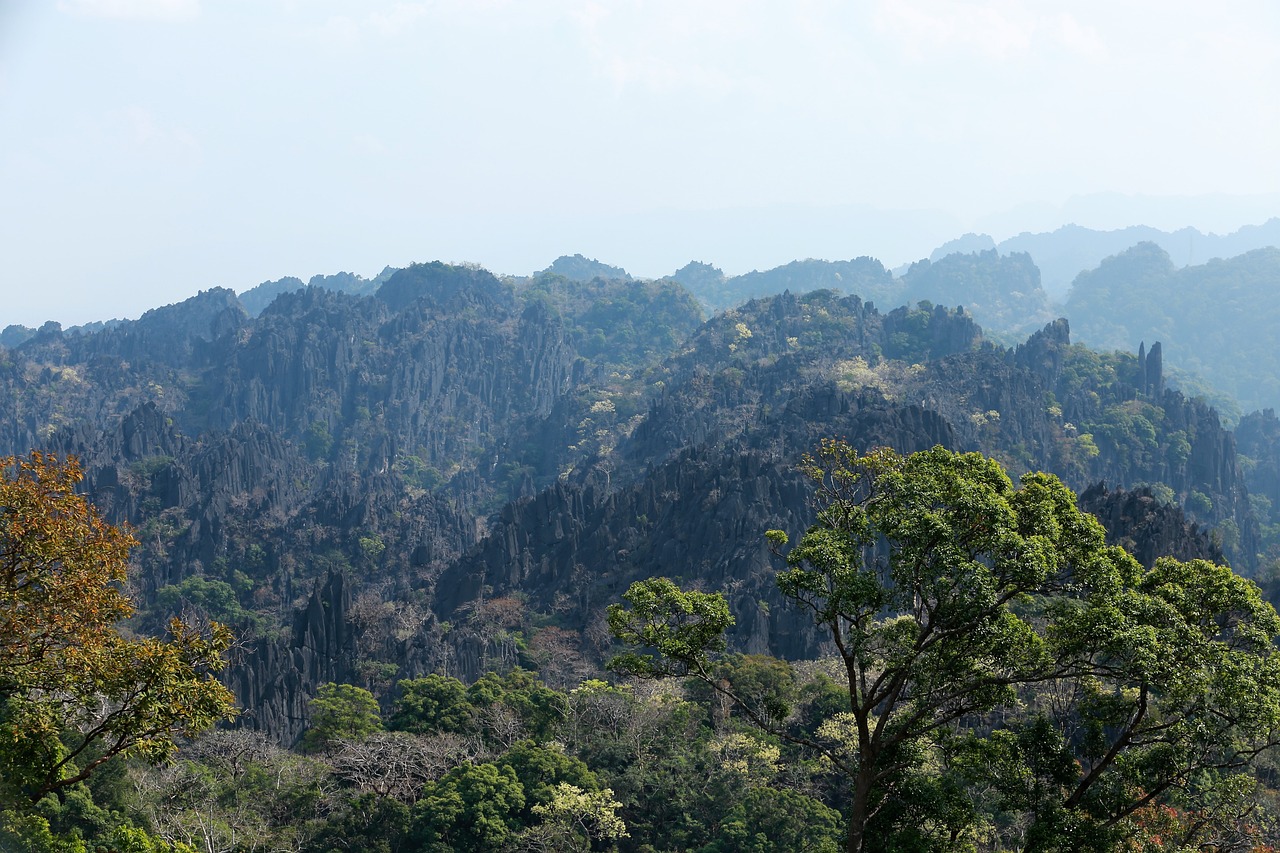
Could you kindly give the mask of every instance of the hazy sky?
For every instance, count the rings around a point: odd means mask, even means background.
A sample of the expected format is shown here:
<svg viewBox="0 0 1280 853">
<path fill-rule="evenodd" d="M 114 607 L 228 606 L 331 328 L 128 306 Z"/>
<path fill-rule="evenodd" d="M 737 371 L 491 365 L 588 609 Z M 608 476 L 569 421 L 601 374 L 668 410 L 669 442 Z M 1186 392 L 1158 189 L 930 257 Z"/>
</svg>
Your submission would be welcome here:
<svg viewBox="0 0 1280 853">
<path fill-rule="evenodd" d="M 0 325 L 129 317 L 216 285 L 242 291 L 263 280 L 348 270 L 366 275 L 419 260 L 477 261 L 499 272 L 528 273 L 576 251 L 656 277 L 698 258 L 735 273 L 806 257 L 848 258 L 867 253 L 900 264 L 967 230 L 986 230 L 998 238 L 1073 221 L 1098 228 L 1137 223 L 1227 231 L 1280 213 L 1280 3 L 1257 2 L 1014 2 L 666 0 L 438 0 L 434 2 L 275 0 L 0 0 Z"/>
</svg>

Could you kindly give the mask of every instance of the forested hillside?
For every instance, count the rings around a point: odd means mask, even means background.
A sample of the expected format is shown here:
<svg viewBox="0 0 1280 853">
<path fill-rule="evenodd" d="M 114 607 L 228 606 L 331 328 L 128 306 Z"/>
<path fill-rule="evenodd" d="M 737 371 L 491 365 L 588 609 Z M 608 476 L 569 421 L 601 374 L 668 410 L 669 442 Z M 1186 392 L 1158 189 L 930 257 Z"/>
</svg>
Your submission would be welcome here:
<svg viewBox="0 0 1280 853">
<path fill-rule="evenodd" d="M 1280 405 L 1280 382 L 1277 378 L 1277 358 L 1270 334 L 1280 316 L 1275 287 L 1280 280 L 1280 248 L 1259 249 L 1230 259 L 1216 259 L 1200 265 L 1176 269 L 1167 253 L 1153 243 L 1142 243 L 1104 261 L 1097 269 L 1077 277 L 1065 308 L 1081 340 L 1100 348 L 1131 347 L 1134 340 L 1178 341 L 1177 350 L 1170 349 L 1169 364 L 1199 375 L 1212 386 L 1237 399 L 1244 412 Z"/>
<path fill-rule="evenodd" d="M 691 263 L 670 277 L 687 287 L 706 307 L 717 311 L 742 306 L 748 299 L 821 288 L 858 296 L 881 307 L 927 302 L 965 308 L 983 328 L 987 338 L 1012 346 L 1059 315 L 1071 319 L 1077 340 L 1100 350 L 1132 351 L 1144 343 L 1162 342 L 1167 356 L 1168 382 L 1213 402 L 1233 422 L 1251 410 L 1280 407 L 1276 365 L 1268 334 L 1280 309 L 1280 250 L 1273 246 L 1278 219 L 1225 237 L 1167 234 L 1148 228 L 1096 233 L 1067 227 L 1051 234 L 1025 234 L 998 244 L 974 234 L 950 242 L 926 259 L 900 268 L 896 277 L 871 257 L 839 262 L 813 260 L 799 261 L 768 271 L 729 277 L 707 263 Z M 1044 285 L 1038 259 L 1057 264 L 1053 288 Z M 1195 254 L 1176 247 L 1184 240 L 1199 247 Z"/>
<path fill-rule="evenodd" d="M 1051 311 L 1030 258 L 986 252 L 918 263 L 897 280 L 874 261 L 806 262 L 728 281 L 711 266 L 691 264 L 670 280 L 642 281 L 578 256 L 529 278 L 503 279 L 477 267 L 422 263 L 369 280 L 345 277 L 257 289 L 266 306 L 218 289 L 106 328 L 63 331 L 52 323 L 0 352 L 0 454 L 78 454 L 86 471 L 85 492 L 110 521 L 134 526 L 131 631 L 158 633 L 173 615 L 228 623 L 240 639 L 224 678 L 243 709 L 235 724 L 160 771 L 135 769 L 136 799 L 108 787 L 91 793 L 101 808 L 143 811 L 138 824 L 205 849 L 238 849 L 196 831 L 197 821 L 216 820 L 220 833 L 275 839 L 293 849 L 439 849 L 537 849 L 744 850 L 759 832 L 779 849 L 839 849 L 847 779 L 786 738 L 752 732 L 751 718 L 697 686 L 646 686 L 608 676 L 602 665 L 619 649 L 605 614 L 635 582 L 659 576 L 723 596 L 731 617 L 725 678 L 781 691 L 786 726 L 816 734 L 840 707 L 831 637 L 775 583 L 783 567 L 764 534 L 779 529 L 797 541 L 816 520 L 813 483 L 799 464 L 825 438 L 840 437 L 857 449 L 981 451 L 1016 478 L 1038 470 L 1056 474 L 1149 571 L 1160 557 L 1228 561 L 1239 573 L 1269 584 L 1280 554 L 1280 429 L 1271 413 L 1249 416 L 1234 435 L 1209 405 L 1166 387 L 1164 339 L 1152 333 L 1139 353 L 1087 349 Z M 783 290 L 705 318 L 698 297 L 779 287 Z M 197 779 L 222 812 L 204 818 L 196 800 L 169 797 Z M 367 775 L 392 753 L 421 757 L 390 779 Z M 995 826 L 1012 819 L 987 802 L 969 805 Z M 85 820 L 59 811 L 53 824 L 87 833 Z M 471 813 L 485 801 L 499 812 L 480 829 Z M 802 287 L 817 275 L 828 289 Z"/>
</svg>

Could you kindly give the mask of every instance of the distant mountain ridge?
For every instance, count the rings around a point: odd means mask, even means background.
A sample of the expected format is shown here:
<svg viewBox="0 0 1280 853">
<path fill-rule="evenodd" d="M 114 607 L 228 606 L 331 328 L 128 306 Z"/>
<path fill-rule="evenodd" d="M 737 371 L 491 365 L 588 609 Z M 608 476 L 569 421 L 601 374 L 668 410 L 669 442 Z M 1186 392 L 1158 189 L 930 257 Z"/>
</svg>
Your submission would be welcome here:
<svg viewBox="0 0 1280 853">
<path fill-rule="evenodd" d="M 1090 275 L 1110 258 L 1125 255 L 1137 240 L 1160 247 L 1173 270 L 1207 253 L 1226 253 L 1263 243 L 1280 243 L 1280 218 L 1224 235 L 1205 235 L 1191 228 L 1166 233 L 1143 225 L 1108 232 L 1071 226 L 1040 234 L 1025 233 L 997 244 L 988 235 L 966 234 L 942 245 L 927 258 L 891 272 L 871 256 L 844 260 L 797 260 L 772 269 L 729 276 L 712 264 L 694 260 L 664 279 L 682 285 L 709 312 L 739 307 L 748 300 L 786 292 L 801 293 L 824 288 L 887 308 L 924 302 L 965 308 L 992 338 L 1011 345 L 1059 315 L 1075 320 L 1081 339 L 1096 346 L 1133 350 L 1143 341 L 1164 341 L 1174 381 L 1219 403 L 1234 421 L 1242 412 L 1230 400 L 1238 400 L 1244 410 L 1280 406 L 1280 388 L 1268 373 L 1247 372 L 1240 365 L 1268 365 L 1268 354 L 1246 355 L 1245 350 L 1268 337 L 1260 330 L 1242 338 L 1230 335 L 1208 347 L 1200 346 L 1207 330 L 1198 323 L 1212 315 L 1218 329 L 1254 328 L 1256 315 L 1272 316 L 1273 288 L 1264 283 L 1278 274 L 1256 268 L 1249 275 L 1262 277 L 1263 286 L 1250 290 L 1246 305 L 1236 296 L 1207 305 L 1205 313 L 1179 321 L 1175 331 L 1169 317 L 1157 317 L 1164 306 L 1188 302 L 1184 297 L 1149 297 L 1158 300 L 1117 312 L 1093 298 L 1066 294 L 1066 276 L 1091 283 Z M 372 295 L 398 272 L 389 266 L 371 280 L 348 272 L 312 277 L 307 284 L 292 276 L 263 283 L 240 294 L 239 301 L 251 317 L 259 316 L 280 295 L 309 287 L 355 295 Z M 547 267 L 528 276 L 493 277 L 519 288 L 538 281 L 637 282 L 625 269 L 579 254 L 562 256 Z M 0 332 L 0 345 L 13 348 L 37 335 L 39 330 L 11 325 Z M 68 334 L 84 334 L 117 326 L 121 320 L 66 329 Z M 1123 280 L 1112 283 L 1117 305 L 1126 302 Z M 1235 286 L 1217 273 L 1206 280 L 1215 287 Z M 1226 275 L 1241 273 L 1243 266 L 1226 264 Z"/>
<path fill-rule="evenodd" d="M 373 293 L 398 270 L 388 265 L 380 274 L 371 279 L 347 272 L 341 272 L 331 275 L 315 275 L 305 284 L 299 279 L 292 276 L 273 281 L 264 282 L 239 294 L 239 300 L 251 316 L 257 317 L 279 294 L 295 291 L 307 286 L 315 287 L 357 295 L 369 295 Z"/>
<path fill-rule="evenodd" d="M 1233 257 L 1179 268 L 1161 246 L 1145 241 L 1104 260 L 1097 268 L 1081 274 L 1076 280 L 1065 308 L 1081 341 L 1098 348 L 1132 349 L 1136 341 L 1164 340 L 1169 365 L 1187 370 L 1239 401 L 1245 412 L 1255 409 L 1280 407 L 1280 359 L 1275 344 L 1275 331 L 1280 325 L 1280 249 L 1268 246 Z"/>
<path fill-rule="evenodd" d="M 1065 300 L 1077 274 L 1095 268 L 1106 258 L 1120 253 L 1141 242 L 1149 242 L 1162 247 L 1176 267 L 1203 264 L 1214 258 L 1231 258 L 1259 248 L 1280 246 L 1280 218 L 1273 218 L 1260 225 L 1248 225 L 1228 234 L 1206 234 L 1188 226 L 1169 233 L 1146 225 L 1105 231 L 1068 224 L 1051 232 L 1035 233 L 1025 232 L 999 242 L 995 247 L 1002 255 L 1023 251 L 1030 255 L 1041 271 L 1042 283 L 1047 293 L 1056 300 Z"/>
</svg>

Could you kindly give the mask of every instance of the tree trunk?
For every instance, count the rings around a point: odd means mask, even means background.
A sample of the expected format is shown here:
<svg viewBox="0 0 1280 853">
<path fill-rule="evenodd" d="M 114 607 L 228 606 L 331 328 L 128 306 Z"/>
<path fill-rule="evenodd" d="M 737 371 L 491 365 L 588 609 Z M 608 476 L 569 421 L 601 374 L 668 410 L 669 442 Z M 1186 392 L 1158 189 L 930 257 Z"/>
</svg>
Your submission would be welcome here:
<svg viewBox="0 0 1280 853">
<path fill-rule="evenodd" d="M 870 802 L 874 775 L 869 763 L 864 760 L 860 765 L 854 781 L 853 795 L 849 815 L 846 848 L 847 853 L 862 853 L 864 846 L 866 825 L 869 815 Z"/>
</svg>

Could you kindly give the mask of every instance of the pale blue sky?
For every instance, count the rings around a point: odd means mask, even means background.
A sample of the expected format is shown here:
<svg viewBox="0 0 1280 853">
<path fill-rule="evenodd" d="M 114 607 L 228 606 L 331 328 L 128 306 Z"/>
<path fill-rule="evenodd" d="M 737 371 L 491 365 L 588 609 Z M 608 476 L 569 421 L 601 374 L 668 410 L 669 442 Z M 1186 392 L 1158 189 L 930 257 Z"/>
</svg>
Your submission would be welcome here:
<svg viewBox="0 0 1280 853">
<path fill-rule="evenodd" d="M 1275 2 L 1037 2 L 889 0 L 854 2 L 719 0 L 455 0 L 339 3 L 320 0 L 0 0 L 0 325 L 129 317 L 215 285 L 242 291 L 263 280 L 348 270 L 366 275 L 417 260 L 476 261 L 500 272 L 527 273 L 578 251 L 653 277 L 698 258 L 736 273 L 806 257 L 878 256 L 890 266 L 919 256 L 965 230 L 986 230 L 998 239 L 1071 221 L 1100 228 L 1136 223 L 1224 231 L 1280 214 L 1280 8 Z"/>
</svg>

